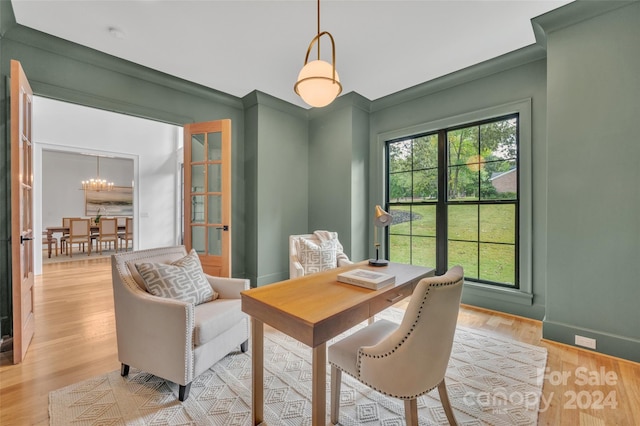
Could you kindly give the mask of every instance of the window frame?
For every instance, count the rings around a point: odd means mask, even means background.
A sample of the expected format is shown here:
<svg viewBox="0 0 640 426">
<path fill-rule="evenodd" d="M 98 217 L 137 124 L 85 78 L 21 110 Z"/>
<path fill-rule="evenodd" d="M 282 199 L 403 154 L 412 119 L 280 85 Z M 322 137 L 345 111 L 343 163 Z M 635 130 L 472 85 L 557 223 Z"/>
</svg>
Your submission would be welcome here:
<svg viewBox="0 0 640 426">
<path fill-rule="evenodd" d="M 515 266 L 519 287 L 496 285 L 466 280 L 465 287 L 474 289 L 484 294 L 491 293 L 491 297 L 495 297 L 526 305 L 532 305 L 533 300 L 532 287 L 532 187 L 531 148 L 531 99 L 527 98 L 504 104 L 465 113 L 396 130 L 380 133 L 377 137 L 377 162 L 380 173 L 376 173 L 379 186 L 383 191 L 374 191 L 373 197 L 382 201 L 387 209 L 389 196 L 386 185 L 389 167 L 386 151 L 387 141 L 402 139 L 435 133 L 444 129 L 463 127 L 483 121 L 518 114 L 518 159 L 519 177 L 518 184 L 517 239 L 518 261 Z M 384 228 L 383 251 L 388 257 L 389 247 L 389 229 Z M 443 150 L 439 150 L 440 155 L 445 155 Z M 441 175 L 438 179 L 447 179 Z M 442 173 L 446 174 L 446 169 Z"/>
</svg>

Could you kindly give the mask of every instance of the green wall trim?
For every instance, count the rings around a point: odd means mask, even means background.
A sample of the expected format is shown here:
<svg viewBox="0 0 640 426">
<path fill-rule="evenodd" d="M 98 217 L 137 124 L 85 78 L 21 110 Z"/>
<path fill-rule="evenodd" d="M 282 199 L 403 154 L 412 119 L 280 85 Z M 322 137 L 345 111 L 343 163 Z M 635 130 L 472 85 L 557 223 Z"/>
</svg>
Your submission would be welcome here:
<svg viewBox="0 0 640 426">
<path fill-rule="evenodd" d="M 7 31 L 16 25 L 15 17 L 11 2 L 9 1 L 0 1 L 0 37 L 4 36 Z"/>
<path fill-rule="evenodd" d="M 572 346 L 591 351 L 590 349 L 575 345 L 575 335 L 596 339 L 596 348 L 595 352 L 609 355 L 629 360 L 636 362 L 640 362 L 640 340 L 628 338 L 623 336 L 601 332 L 594 330 L 568 325 L 563 323 L 543 320 L 543 337 L 544 339 L 562 343 Z"/>
<path fill-rule="evenodd" d="M 477 293 L 470 291 L 464 288 L 461 303 L 468 305 L 491 310 L 541 321 L 545 315 L 545 306 L 538 304 L 534 304 L 529 306 L 521 303 L 504 300 L 488 294 Z"/>
<path fill-rule="evenodd" d="M 533 294 L 509 288 L 489 285 L 485 284 L 468 281 L 465 281 L 465 291 L 469 294 L 483 295 L 483 296 L 498 300 L 530 306 L 533 304 Z"/>
<path fill-rule="evenodd" d="M 297 117 L 303 119 L 308 119 L 307 110 L 301 107 L 268 94 L 257 90 L 254 90 L 242 98 L 242 102 L 245 110 L 257 105 L 263 105 Z"/>
<path fill-rule="evenodd" d="M 546 49 L 547 45 L 547 34 L 574 25 L 578 23 L 624 6 L 629 5 L 639 0 L 611 1 L 600 1 L 575 1 L 549 12 L 533 18 L 531 21 L 536 39 L 537 44 Z"/>
<path fill-rule="evenodd" d="M 539 320 L 543 319 L 545 315 L 545 309 L 544 305 L 534 304 L 534 295 L 522 291 L 501 287 L 490 286 L 484 284 L 466 281 L 464 287 L 462 298 L 462 303 L 483 308 Z"/>
<path fill-rule="evenodd" d="M 191 123 L 197 120 L 193 117 L 179 114 L 172 112 L 128 102 L 120 101 L 114 98 L 109 98 L 89 93 L 47 83 L 42 82 L 31 78 L 29 81 L 32 88 L 38 96 L 46 97 L 58 100 L 63 100 L 82 105 L 89 105 L 109 111 L 119 112 L 125 114 L 178 125 L 182 126 L 186 123 Z"/>
<path fill-rule="evenodd" d="M 240 109 L 244 108 L 241 99 L 232 95 L 155 70 L 116 57 L 48 34 L 19 25 L 17 25 L 6 32 L 6 38 L 18 43 L 52 53 L 58 56 L 69 58 L 101 68 L 160 85 L 185 93 L 203 98 L 216 103 Z"/>
<path fill-rule="evenodd" d="M 258 287 L 278 282 L 289 279 L 289 271 L 287 270 L 286 272 L 282 272 L 269 274 L 263 276 L 255 277 L 251 278 L 251 283 L 257 283 L 256 287 Z"/>
<path fill-rule="evenodd" d="M 337 98 L 328 106 L 321 108 L 312 108 L 308 110 L 310 119 L 322 118 L 340 109 L 347 107 L 355 107 L 369 113 L 371 108 L 371 101 L 358 93 L 352 91 Z"/>
<path fill-rule="evenodd" d="M 545 50 L 536 44 L 533 44 L 514 51 L 429 81 L 378 99 L 373 101 L 371 105 L 371 112 L 375 112 L 420 98 L 476 80 L 539 60 L 545 58 L 546 54 Z"/>
</svg>

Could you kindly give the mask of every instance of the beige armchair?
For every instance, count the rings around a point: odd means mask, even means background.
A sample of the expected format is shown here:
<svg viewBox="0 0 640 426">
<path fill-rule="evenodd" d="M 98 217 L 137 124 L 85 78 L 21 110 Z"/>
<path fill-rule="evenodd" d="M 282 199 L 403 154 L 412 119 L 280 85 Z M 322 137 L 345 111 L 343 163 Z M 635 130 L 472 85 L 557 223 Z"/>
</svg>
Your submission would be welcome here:
<svg viewBox="0 0 640 426">
<path fill-rule="evenodd" d="M 463 283 L 463 269 L 459 266 L 454 266 L 445 275 L 423 279 L 417 284 L 400 325 L 384 320 L 380 320 L 333 344 L 328 350 L 328 360 L 331 365 L 331 420 L 333 424 L 338 423 L 341 377 L 343 371 L 370 387 L 386 395 L 404 400 L 406 421 L 407 426 L 418 425 L 417 398 L 437 387 L 446 416 L 451 425 L 457 424 L 449 402 L 445 381 L 445 374 L 451 353 L 459 309 Z"/>
<path fill-rule="evenodd" d="M 312 234 L 290 235 L 289 240 L 290 279 L 312 273 L 330 269 L 352 263 L 344 252 L 343 247 L 339 241 L 337 232 L 324 231 L 318 230 Z"/>
<path fill-rule="evenodd" d="M 219 297 L 214 300 L 196 305 L 178 300 L 155 296 L 148 292 L 142 278 L 135 267 L 135 263 L 171 263 L 186 256 L 187 252 L 183 246 L 178 246 L 119 253 L 111 256 L 118 353 L 122 376 L 128 375 L 131 366 L 178 384 L 180 401 L 187 400 L 192 380 L 238 347 L 244 353 L 248 348 L 249 326 L 247 316 L 241 310 L 240 292 L 249 288 L 249 280 L 215 277 L 206 275 L 206 279 Z"/>
</svg>

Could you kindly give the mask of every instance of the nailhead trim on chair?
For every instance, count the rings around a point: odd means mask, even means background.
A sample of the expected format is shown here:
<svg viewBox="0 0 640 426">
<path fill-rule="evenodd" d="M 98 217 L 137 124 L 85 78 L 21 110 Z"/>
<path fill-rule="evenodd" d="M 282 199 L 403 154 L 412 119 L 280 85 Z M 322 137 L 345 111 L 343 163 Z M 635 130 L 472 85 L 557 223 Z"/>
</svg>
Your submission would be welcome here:
<svg viewBox="0 0 640 426">
<path fill-rule="evenodd" d="M 452 282 L 434 283 L 430 284 L 421 302 L 418 314 L 409 331 L 393 349 L 386 353 L 381 355 L 376 355 L 374 356 L 362 353 L 361 349 L 359 349 L 358 366 L 357 364 L 358 376 L 360 376 L 361 362 L 362 357 L 365 357 L 377 359 L 386 357 L 390 355 L 403 345 L 403 344 L 412 333 L 414 331 L 415 327 L 420 319 L 424 306 L 426 300 L 429 294 L 431 287 L 437 287 L 453 285 L 459 282 L 461 280 L 451 281 Z M 427 393 L 436 388 L 438 385 L 411 396 L 399 396 L 387 393 L 365 382 L 361 382 L 373 389 L 381 393 L 395 398 L 411 400 Z M 341 370 L 350 375 L 358 380 L 361 378 L 356 377 L 341 369 Z M 340 367 L 332 363 L 335 367 L 339 368 Z"/>
<path fill-rule="evenodd" d="M 111 255 L 117 258 L 131 258 L 136 261 L 158 257 L 159 254 L 178 254 L 185 255 L 186 250 L 180 246 L 176 247 L 170 247 L 160 250 L 156 248 L 123 253 Z M 123 278 L 123 282 L 132 290 L 144 293 L 135 281 L 128 268 L 125 262 L 116 262 L 116 267 L 120 276 Z M 194 354 L 192 350 L 191 355 L 191 375 L 186 368 L 184 374 L 184 380 L 185 384 L 190 384 L 188 378 L 194 376 L 195 370 Z M 185 331 L 185 336 L 189 336 L 189 343 L 187 347 L 193 347 L 192 335 L 188 330 L 193 330 L 194 326 L 193 319 L 195 314 L 191 316 L 192 320 L 190 324 L 187 324 Z M 185 317 L 189 317 L 188 312 L 190 305 L 186 303 L 185 308 Z M 127 273 L 123 273 L 121 266 L 125 267 Z M 189 351 L 185 349 L 185 359 Z M 147 292 L 150 297 L 156 297 Z M 134 254 L 137 256 L 132 256 Z"/>
</svg>

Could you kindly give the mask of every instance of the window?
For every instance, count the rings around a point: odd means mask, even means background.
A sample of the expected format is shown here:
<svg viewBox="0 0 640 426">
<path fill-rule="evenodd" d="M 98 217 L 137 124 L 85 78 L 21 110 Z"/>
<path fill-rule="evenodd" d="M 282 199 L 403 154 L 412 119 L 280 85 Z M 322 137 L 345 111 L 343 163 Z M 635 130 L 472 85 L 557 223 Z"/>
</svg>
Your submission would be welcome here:
<svg viewBox="0 0 640 426">
<path fill-rule="evenodd" d="M 515 288 L 519 288 L 518 275 L 519 253 L 518 247 L 519 187 L 519 114 L 499 117 L 394 140 L 387 141 L 387 206 L 394 219 L 388 231 L 388 259 L 397 262 L 435 266 L 439 274 L 457 263 L 464 266 L 466 280 Z"/>
</svg>

